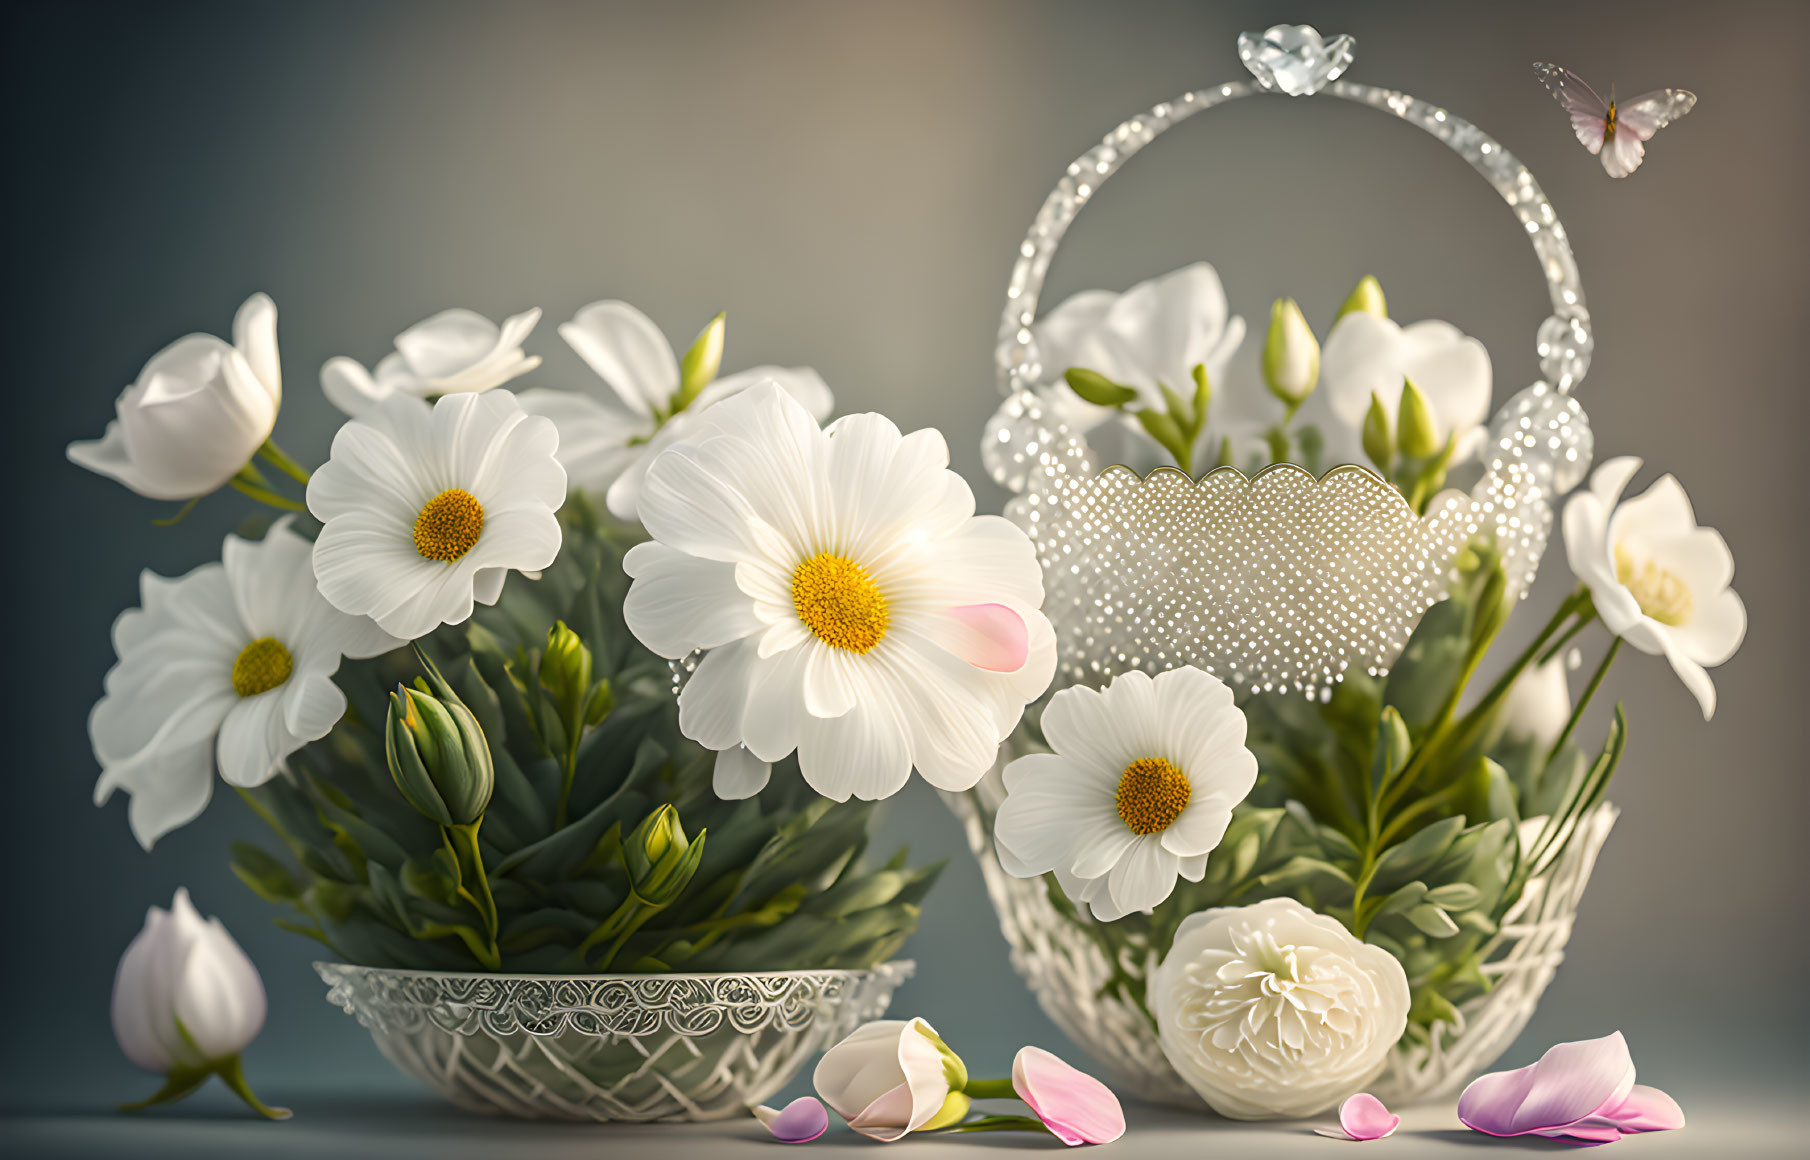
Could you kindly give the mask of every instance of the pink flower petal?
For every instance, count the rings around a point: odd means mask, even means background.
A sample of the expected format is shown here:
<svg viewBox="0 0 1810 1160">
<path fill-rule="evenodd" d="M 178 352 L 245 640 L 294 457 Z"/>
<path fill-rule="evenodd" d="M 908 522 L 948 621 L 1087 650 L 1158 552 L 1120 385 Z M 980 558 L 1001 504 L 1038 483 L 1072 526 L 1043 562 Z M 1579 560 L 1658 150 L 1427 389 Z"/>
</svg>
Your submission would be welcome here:
<svg viewBox="0 0 1810 1160">
<path fill-rule="evenodd" d="M 1367 1093 L 1357 1093 L 1345 1100 L 1339 1109 L 1340 1126 L 1353 1140 L 1370 1140 L 1383 1138 L 1392 1134 L 1400 1124 L 1400 1117 L 1391 1113 L 1379 1099 Z"/>
<path fill-rule="evenodd" d="M 1015 672 L 1024 667 L 1028 657 L 1028 628 L 1022 616 L 1004 605 L 989 603 L 953 607 L 947 612 L 954 624 L 946 639 L 951 650 L 974 667 L 995 672 Z"/>
<path fill-rule="evenodd" d="M 763 1105 L 753 1109 L 753 1113 L 777 1140 L 786 1143 L 802 1143 L 814 1141 L 826 1133 L 829 1121 L 827 1111 L 822 1103 L 814 1097 L 806 1096 L 794 1100 L 783 1109 L 778 1110 Z"/>
<path fill-rule="evenodd" d="M 1666 1093 L 1650 1086 L 1635 1084 L 1626 1098 L 1614 1107 L 1599 1110 L 1594 1118 L 1600 1118 L 1614 1124 L 1622 1133 L 1680 1129 L 1686 1124 L 1684 1114 L 1677 1103 Z"/>
<path fill-rule="evenodd" d="M 1491 1073 L 1472 1082 L 1461 1094 L 1457 1110 L 1460 1120 L 1474 1130 L 1498 1136 L 1551 1132 L 1572 1125 L 1627 1100 L 1633 1087 L 1635 1071 L 1625 1040 L 1618 1031 L 1601 1039 L 1560 1044 L 1548 1050 L 1537 1063 L 1514 1071 Z"/>
<path fill-rule="evenodd" d="M 1014 1059 L 1012 1083 L 1018 1095 L 1059 1140 L 1070 1146 L 1114 1142 L 1125 1133 L 1124 1113 L 1117 1097 L 1103 1083 L 1069 1065 L 1047 1050 L 1026 1046 Z"/>
<path fill-rule="evenodd" d="M 891 1142 L 906 1136 L 912 1112 L 912 1094 L 908 1083 L 901 1083 L 877 1097 L 849 1121 L 849 1126 L 861 1134 L 883 1142 Z"/>
</svg>

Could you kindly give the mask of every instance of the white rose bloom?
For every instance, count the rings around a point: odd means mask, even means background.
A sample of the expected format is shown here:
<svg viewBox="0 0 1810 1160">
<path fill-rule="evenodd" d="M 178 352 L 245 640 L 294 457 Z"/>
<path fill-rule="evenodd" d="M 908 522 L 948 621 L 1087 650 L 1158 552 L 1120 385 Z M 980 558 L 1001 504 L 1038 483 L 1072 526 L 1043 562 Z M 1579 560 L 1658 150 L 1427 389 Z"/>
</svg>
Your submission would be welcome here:
<svg viewBox="0 0 1810 1160">
<path fill-rule="evenodd" d="M 1642 463 L 1637 457 L 1619 457 L 1602 464 L 1592 475 L 1589 489 L 1575 494 L 1563 512 L 1564 541 L 1571 569 L 1590 590 L 1595 609 L 1610 632 L 1650 655 L 1664 656 L 1699 703 L 1706 721 L 1714 714 L 1717 692 L 1706 670 L 1726 662 L 1740 646 L 1748 624 L 1745 606 L 1730 586 L 1734 563 L 1726 542 L 1714 529 L 1698 526 L 1687 494 L 1673 476 L 1663 476 L 1638 498 L 1622 502 L 1621 495 Z"/>
<path fill-rule="evenodd" d="M 276 339 L 276 310 L 270 298 L 261 293 L 249 297 L 234 317 L 232 345 L 212 335 L 194 334 L 180 339 L 152 357 L 116 402 L 116 415 L 99 441 L 70 443 L 66 453 L 72 462 L 118 481 L 139 494 L 153 499 L 183 500 L 205 495 L 224 485 L 245 466 L 272 432 L 281 402 L 281 378 Z"/>
<path fill-rule="evenodd" d="M 650 463 L 661 451 L 689 436 L 703 411 L 764 380 L 775 381 L 822 423 L 833 409 L 833 397 L 823 380 L 813 369 L 764 366 L 719 378 L 705 387 L 682 411 L 672 412 L 681 383 L 680 359 L 648 316 L 626 302 L 609 300 L 590 303 L 559 328 L 560 335 L 596 373 L 603 389 L 586 392 L 539 389 L 520 392 L 521 405 L 530 413 L 550 418 L 560 431 L 559 458 L 572 490 L 603 496 L 608 509 L 621 520 L 637 521 L 638 497 Z"/>
<path fill-rule="evenodd" d="M 328 462 L 313 473 L 306 493 L 310 511 L 324 525 L 313 552 L 313 572 L 327 601 L 344 612 L 372 618 L 385 631 L 409 641 L 445 624 L 460 624 L 471 616 L 474 603 L 495 604 L 510 569 L 532 574 L 554 562 L 562 542 L 556 511 L 566 498 L 566 476 L 554 456 L 558 435 L 549 419 L 525 414 L 513 394 L 503 391 L 444 395 L 430 408 L 409 397 L 392 397 L 339 429 Z"/>
<path fill-rule="evenodd" d="M 118 966 L 112 996 L 112 1025 L 120 1048 L 133 1063 L 147 1071 L 166 1075 L 177 1070 L 198 1071 L 240 1054 L 258 1035 L 266 1015 L 266 995 L 256 968 L 217 918 L 203 920 L 192 904 L 186 889 L 177 889 L 170 911 L 149 907 L 144 927 L 129 945 Z"/>
<path fill-rule="evenodd" d="M 1501 703 L 1498 719 L 1503 736 L 1511 740 L 1532 740 L 1540 750 L 1549 749 L 1557 740 L 1569 720 L 1572 707 L 1566 671 L 1572 665 L 1567 656 L 1561 654 L 1544 664 L 1527 668 L 1518 676 Z"/>
<path fill-rule="evenodd" d="M 914 1131 L 931 1130 L 959 1121 L 969 1110 L 970 1100 L 961 1091 L 967 1080 L 966 1068 L 926 1021 L 919 1018 L 908 1021 L 885 1020 L 866 1023 L 825 1053 L 814 1072 L 813 1083 L 822 1099 L 859 1133 L 884 1142 L 894 1141 Z"/>
<path fill-rule="evenodd" d="M 1338 319 L 1322 350 L 1319 394 L 1338 425 L 1326 433 L 1329 447 L 1346 461 L 1361 462 L 1361 431 L 1374 394 L 1381 399 L 1392 432 L 1399 432 L 1399 409 L 1405 379 L 1411 379 L 1424 396 L 1433 419 L 1435 438 L 1442 446 L 1449 436 L 1454 441 L 1453 463 L 1464 462 L 1475 455 L 1484 442 L 1493 381 L 1490 360 L 1485 346 L 1446 322 L 1429 320 L 1402 327 L 1388 318 L 1357 310 Z"/>
<path fill-rule="evenodd" d="M 1079 366 L 1138 392 L 1139 400 L 1131 407 L 1167 409 L 1158 383 L 1191 400 L 1194 390 L 1193 368 L 1203 364 L 1215 394 L 1210 416 L 1225 410 L 1226 367 L 1245 336 L 1244 319 L 1230 314 L 1224 290 L 1214 267 L 1200 261 L 1136 285 L 1122 293 L 1094 289 L 1075 294 L 1044 315 L 1032 328 L 1047 387 L 1042 394 L 1072 431 L 1084 433 L 1109 421 L 1125 418 L 1117 410 L 1086 403 L 1061 381 L 1066 371 Z"/>
<path fill-rule="evenodd" d="M 719 797 L 746 798 L 765 785 L 771 764 L 796 750 L 802 775 L 821 795 L 838 800 L 886 798 L 903 787 L 913 766 L 935 787 L 970 789 L 992 764 L 1000 743 L 1053 676 L 1056 640 L 1041 607 L 1041 572 L 1025 533 L 999 516 L 975 516 L 972 491 L 947 465 L 947 445 L 934 429 L 904 435 L 880 414 L 853 414 L 822 430 L 801 403 L 769 381 L 704 411 L 693 436 L 662 453 L 650 468 L 638 507 L 652 541 L 631 548 L 623 564 L 633 581 L 623 609 L 628 628 L 655 654 L 674 659 L 708 649 L 679 698 L 679 726 L 686 736 L 719 753 L 715 785 Z"/>
<path fill-rule="evenodd" d="M 1221 1115 L 1244 1120 L 1298 1118 L 1322 1112 L 1364 1088 L 1383 1069 L 1389 1052 L 1405 1030 L 1411 994 L 1403 967 L 1388 951 L 1360 942 L 1340 923 L 1285 897 L 1244 907 L 1211 909 L 1192 915 L 1181 923 L 1169 952 L 1148 979 L 1147 1000 L 1164 1053 L 1179 1074 Z"/>
<path fill-rule="evenodd" d="M 1101 691 L 1075 685 L 1056 693 L 1042 717 L 1043 733 L 1053 752 L 1020 756 L 1003 771 L 1007 796 L 996 815 L 995 843 L 1003 868 L 1018 877 L 1054 872 L 1066 892 L 1103 922 L 1154 907 L 1170 896 L 1179 876 L 1198 882 L 1236 807 L 1256 784 L 1257 760 L 1245 746 L 1246 720 L 1227 685 L 1203 670 L 1187 666 L 1152 677 L 1138 670 L 1119 675 Z"/>
<path fill-rule="evenodd" d="M 377 363 L 374 374 L 355 360 L 340 355 L 328 360 L 321 370 L 322 389 L 331 403 L 347 415 L 360 418 L 384 400 L 398 394 L 419 399 L 452 394 L 484 392 L 534 370 L 542 360 L 525 354 L 521 345 L 542 317 L 538 307 L 507 318 L 501 326 L 472 311 L 454 308 L 439 313 L 403 331 L 395 340 L 396 349 Z"/>
<path fill-rule="evenodd" d="M 309 562 L 312 546 L 282 518 L 260 542 L 226 537 L 222 562 L 206 564 L 173 581 L 146 571 L 141 576 L 142 607 L 121 613 L 112 630 L 119 661 L 105 676 L 105 694 L 89 715 L 89 733 L 102 772 L 94 791 L 97 806 L 121 788 L 132 796 L 128 817 L 134 834 L 147 851 L 160 836 L 198 817 L 211 797 L 214 768 L 231 785 L 250 788 L 264 783 L 302 746 L 325 735 L 346 710 L 346 697 L 331 679 L 343 656 L 371 657 L 400 644 L 367 619 L 338 612 L 317 592 Z"/>
</svg>

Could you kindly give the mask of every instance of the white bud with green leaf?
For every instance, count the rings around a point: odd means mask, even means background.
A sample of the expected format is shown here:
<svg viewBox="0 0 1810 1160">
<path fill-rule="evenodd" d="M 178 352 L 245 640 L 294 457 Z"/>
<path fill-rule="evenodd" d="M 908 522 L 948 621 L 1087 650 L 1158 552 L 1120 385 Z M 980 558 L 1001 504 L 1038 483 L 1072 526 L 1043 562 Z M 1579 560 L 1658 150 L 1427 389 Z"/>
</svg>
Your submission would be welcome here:
<svg viewBox="0 0 1810 1160">
<path fill-rule="evenodd" d="M 683 410 L 716 378 L 720 370 L 723 356 L 726 330 L 726 314 L 719 312 L 700 333 L 680 361 L 680 380 L 678 390 L 673 399 L 674 411 Z"/>
<path fill-rule="evenodd" d="M 1299 407 L 1313 392 L 1318 382 L 1320 367 L 1320 347 L 1297 303 L 1293 299 L 1283 298 L 1274 303 L 1262 358 L 1263 375 L 1269 390 L 1292 409 Z"/>
<path fill-rule="evenodd" d="M 1405 378 L 1398 413 L 1398 440 L 1402 455 L 1414 458 L 1429 458 L 1440 450 L 1442 441 L 1439 436 L 1437 422 L 1424 394 L 1411 380 Z"/>
<path fill-rule="evenodd" d="M 1336 318 L 1342 318 L 1351 313 L 1360 312 L 1374 315 L 1380 318 L 1387 318 L 1388 314 L 1385 296 L 1379 282 L 1374 276 L 1365 275 L 1358 283 L 1343 303 Z"/>
</svg>

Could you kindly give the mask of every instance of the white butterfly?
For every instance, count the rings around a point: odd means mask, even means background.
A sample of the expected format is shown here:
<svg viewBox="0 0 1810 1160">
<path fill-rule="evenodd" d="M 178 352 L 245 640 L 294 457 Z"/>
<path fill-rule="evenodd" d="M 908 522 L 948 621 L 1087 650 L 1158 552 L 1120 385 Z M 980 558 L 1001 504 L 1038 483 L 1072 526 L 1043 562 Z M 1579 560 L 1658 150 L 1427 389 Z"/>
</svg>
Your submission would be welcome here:
<svg viewBox="0 0 1810 1160">
<path fill-rule="evenodd" d="M 1624 178 L 1642 164 L 1645 142 L 1661 128 L 1691 111 L 1697 100 L 1695 93 L 1680 89 L 1657 90 L 1621 103 L 1604 99 L 1575 73 L 1551 63 L 1534 63 L 1536 74 L 1567 112 L 1578 140 L 1593 154 L 1598 155 L 1610 178 Z"/>
</svg>

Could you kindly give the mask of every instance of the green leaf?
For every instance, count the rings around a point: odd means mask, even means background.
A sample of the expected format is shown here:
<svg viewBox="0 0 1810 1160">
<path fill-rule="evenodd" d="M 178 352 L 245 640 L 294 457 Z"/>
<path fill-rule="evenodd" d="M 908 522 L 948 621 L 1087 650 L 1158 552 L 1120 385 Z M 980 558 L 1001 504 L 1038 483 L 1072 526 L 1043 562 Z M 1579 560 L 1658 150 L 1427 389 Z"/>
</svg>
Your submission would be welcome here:
<svg viewBox="0 0 1810 1160">
<path fill-rule="evenodd" d="M 1137 391 L 1130 387 L 1115 383 L 1098 373 L 1084 368 L 1074 367 L 1064 372 L 1064 379 L 1072 390 L 1086 402 L 1099 406 L 1117 408 L 1136 401 L 1139 397 Z"/>
<path fill-rule="evenodd" d="M 267 901 L 278 902 L 294 902 L 301 898 L 303 889 L 288 867 L 262 849 L 248 842 L 236 841 L 231 844 L 231 867 L 236 876 L 254 892 Z"/>
<path fill-rule="evenodd" d="M 1410 909 L 1406 914 L 1407 919 L 1428 936 L 1436 938 L 1445 938 L 1459 933 L 1459 929 L 1447 913 L 1436 905 L 1424 904 Z"/>
</svg>

